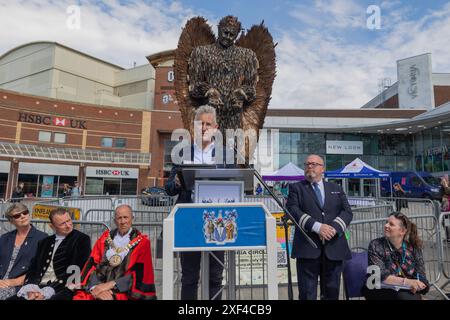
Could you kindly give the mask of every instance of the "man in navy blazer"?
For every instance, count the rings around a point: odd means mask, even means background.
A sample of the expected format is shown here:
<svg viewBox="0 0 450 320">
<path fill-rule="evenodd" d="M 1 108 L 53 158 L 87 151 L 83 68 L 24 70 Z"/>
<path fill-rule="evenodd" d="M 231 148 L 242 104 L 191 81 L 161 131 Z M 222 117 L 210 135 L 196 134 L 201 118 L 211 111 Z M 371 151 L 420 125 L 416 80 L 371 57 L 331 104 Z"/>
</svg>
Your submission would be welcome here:
<svg viewBox="0 0 450 320">
<path fill-rule="evenodd" d="M 340 186 L 323 180 L 324 162 L 320 156 L 310 154 L 305 161 L 305 176 L 306 180 L 290 185 L 287 207 L 304 232 L 316 243 L 317 248 L 313 247 L 302 233 L 296 229 L 293 244 L 292 257 L 297 259 L 297 274 L 300 300 L 317 300 L 317 292 L 318 277 L 321 277 L 321 298 L 337 300 L 339 296 L 340 279 L 343 261 L 351 258 L 351 253 L 345 235 L 345 231 L 353 217 L 352 212 L 345 194 Z"/>
</svg>

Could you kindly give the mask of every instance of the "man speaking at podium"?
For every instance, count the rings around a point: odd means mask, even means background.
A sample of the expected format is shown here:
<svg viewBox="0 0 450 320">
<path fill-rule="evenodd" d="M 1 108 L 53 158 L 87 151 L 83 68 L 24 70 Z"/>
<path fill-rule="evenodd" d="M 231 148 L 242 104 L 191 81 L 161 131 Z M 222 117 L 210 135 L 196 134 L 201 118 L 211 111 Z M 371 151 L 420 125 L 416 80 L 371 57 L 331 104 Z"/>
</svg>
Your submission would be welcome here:
<svg viewBox="0 0 450 320">
<path fill-rule="evenodd" d="M 191 161 L 195 164 L 214 164 L 215 150 L 213 135 L 217 132 L 218 126 L 216 119 L 216 110 L 212 107 L 208 105 L 203 105 L 196 110 L 195 119 L 196 125 L 201 123 L 202 143 L 200 147 L 194 142 L 191 148 Z M 181 252 L 182 279 L 181 300 L 197 300 L 201 256 L 201 252 Z M 211 256 L 209 260 L 210 277 L 209 282 L 209 289 L 210 299 L 221 300 L 221 293 L 217 294 L 222 288 L 223 271 L 224 251 L 214 251 L 215 257 Z M 179 195 L 176 203 L 193 203 L 193 196 L 192 192 L 183 188 L 177 175 L 177 166 L 174 164 L 165 187 L 167 194 L 171 196 Z"/>
<path fill-rule="evenodd" d="M 303 234 L 297 230 L 295 231 L 292 256 L 297 259 L 297 271 L 299 294 L 300 300 L 316 300 L 319 274 L 321 279 L 321 299 L 337 300 L 339 296 L 340 279 L 343 261 L 352 258 L 345 235 L 345 231 L 352 219 L 353 215 L 345 194 L 340 186 L 323 180 L 324 162 L 322 158 L 316 155 L 309 155 L 305 162 L 305 180 L 291 185 L 289 191 L 287 207 L 301 227 L 316 244 L 317 248 L 312 247 Z"/>
</svg>

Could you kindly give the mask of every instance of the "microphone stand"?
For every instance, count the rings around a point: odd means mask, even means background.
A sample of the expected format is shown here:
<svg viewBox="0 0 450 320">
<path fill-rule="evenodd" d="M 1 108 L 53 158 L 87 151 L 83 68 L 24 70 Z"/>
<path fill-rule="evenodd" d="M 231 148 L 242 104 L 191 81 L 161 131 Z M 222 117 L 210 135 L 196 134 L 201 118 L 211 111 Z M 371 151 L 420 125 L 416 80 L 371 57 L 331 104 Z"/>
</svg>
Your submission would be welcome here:
<svg viewBox="0 0 450 320">
<path fill-rule="evenodd" d="M 253 174 L 257 179 L 269 193 L 272 198 L 273 198 L 280 208 L 282 208 L 284 212 L 284 216 L 282 217 L 283 225 L 285 229 L 285 234 L 286 252 L 287 258 L 288 280 L 288 299 L 293 301 L 293 292 L 292 277 L 290 259 L 288 229 L 288 220 L 291 220 L 297 229 L 304 235 L 307 240 L 314 248 L 318 248 L 316 244 L 306 233 L 300 226 L 289 211 L 282 202 L 273 192 L 268 186 L 258 171 L 254 168 L 250 167 L 246 160 L 240 153 L 237 149 L 236 145 L 233 143 L 233 148 L 236 155 L 243 159 L 245 168 L 253 170 Z"/>
</svg>

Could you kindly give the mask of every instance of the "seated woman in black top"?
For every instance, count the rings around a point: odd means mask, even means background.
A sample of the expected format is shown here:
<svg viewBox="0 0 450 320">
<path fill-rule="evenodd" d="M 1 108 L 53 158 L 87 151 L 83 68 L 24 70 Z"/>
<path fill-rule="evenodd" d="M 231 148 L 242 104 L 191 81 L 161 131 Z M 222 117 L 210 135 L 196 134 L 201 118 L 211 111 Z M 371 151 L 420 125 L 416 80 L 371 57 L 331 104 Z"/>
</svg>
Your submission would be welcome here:
<svg viewBox="0 0 450 320">
<path fill-rule="evenodd" d="M 379 268 L 381 278 L 380 280 L 382 285 L 377 289 L 375 284 L 371 282 L 370 277 L 367 285 L 373 288 L 364 287 L 364 295 L 367 300 L 421 300 L 423 295 L 427 293 L 430 286 L 425 274 L 425 270 L 422 252 L 422 242 L 417 233 L 417 226 L 413 223 L 401 212 L 394 212 L 389 217 L 384 229 L 385 236 L 371 241 L 368 251 L 368 266 L 375 266 Z M 407 287 L 398 291 L 391 288 L 383 288 L 383 285 Z"/>
<path fill-rule="evenodd" d="M 36 229 L 30 224 L 30 215 L 27 207 L 20 203 L 15 203 L 8 208 L 5 215 L 11 224 L 17 229 L 0 236 L 0 300 L 4 300 L 16 294 L 18 289 L 23 285 L 26 273 L 30 267 L 31 261 L 36 253 L 38 242 L 47 236 L 47 234 Z"/>
</svg>

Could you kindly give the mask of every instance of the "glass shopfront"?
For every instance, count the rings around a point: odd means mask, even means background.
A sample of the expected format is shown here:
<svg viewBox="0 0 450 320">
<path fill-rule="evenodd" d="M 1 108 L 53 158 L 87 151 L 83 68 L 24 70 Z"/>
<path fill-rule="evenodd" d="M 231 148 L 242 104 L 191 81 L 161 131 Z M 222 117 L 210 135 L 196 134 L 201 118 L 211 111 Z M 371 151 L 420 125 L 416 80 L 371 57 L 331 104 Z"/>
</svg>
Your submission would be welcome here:
<svg viewBox="0 0 450 320">
<path fill-rule="evenodd" d="M 426 171 L 436 175 L 441 175 L 450 171 L 450 121 L 429 128 L 425 128 L 421 131 L 413 134 L 376 134 L 320 133 L 285 131 L 280 131 L 279 146 L 279 168 L 291 161 L 302 169 L 305 158 L 312 153 L 322 156 L 325 160 L 326 170 L 336 170 L 343 167 L 358 157 L 374 168 L 385 171 Z M 363 145 L 363 154 L 327 154 L 326 141 L 361 141 Z M 364 183 L 353 181 L 349 192 L 369 194 L 373 192 L 373 183 L 358 188 L 358 184 Z"/>
<path fill-rule="evenodd" d="M 6 197 L 6 192 L 8 180 L 9 173 L 10 167 L 10 162 L 8 161 L 0 161 L 0 199 L 5 199 Z"/>
<path fill-rule="evenodd" d="M 64 184 L 68 184 L 72 188 L 76 179 L 77 181 L 79 167 L 77 166 L 53 164 L 33 163 L 27 163 L 21 162 L 19 166 L 18 184 L 22 182 L 24 183 L 24 187 L 23 191 L 25 196 L 30 197 L 41 197 L 46 198 L 63 197 Z"/>
</svg>

